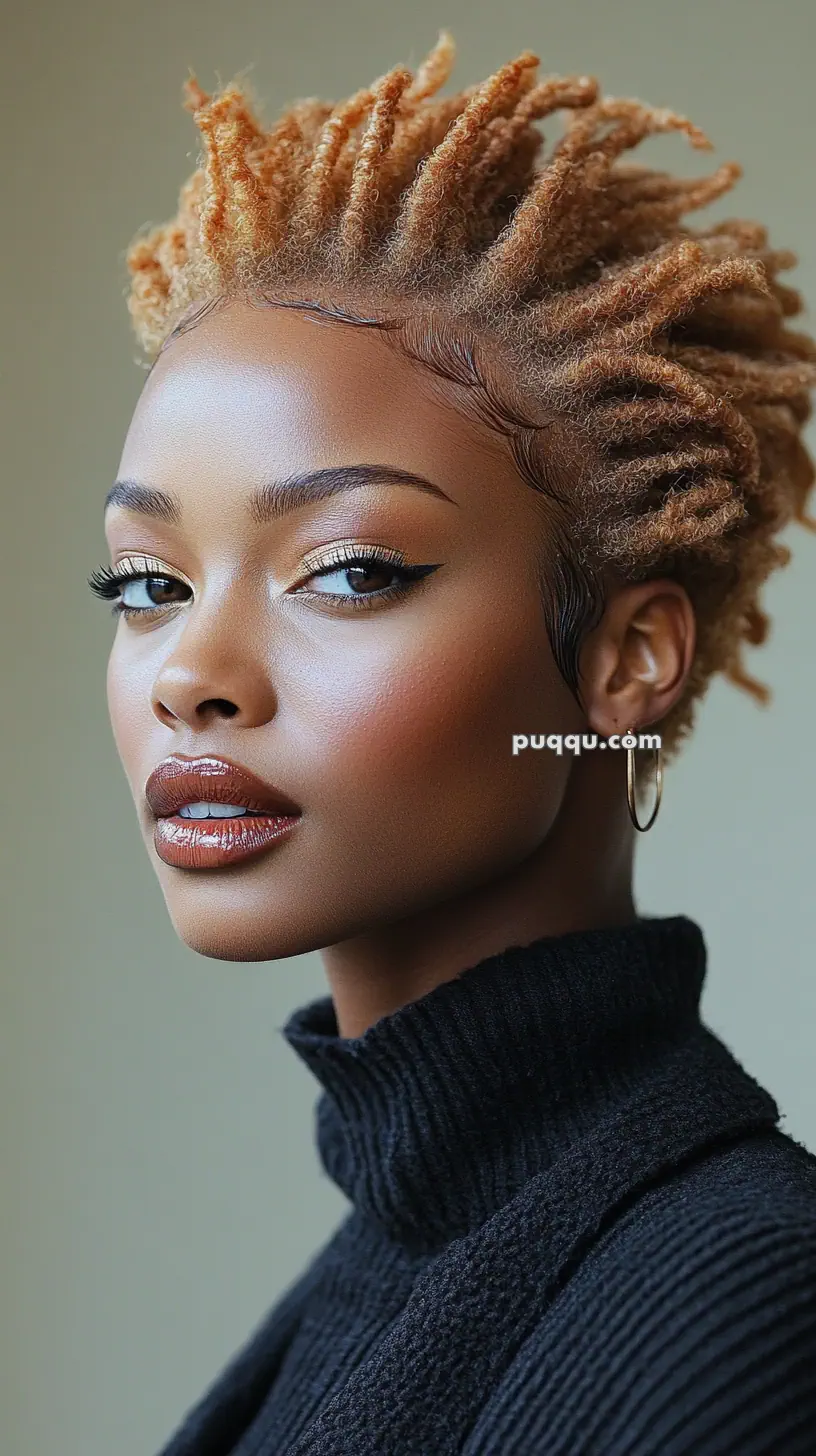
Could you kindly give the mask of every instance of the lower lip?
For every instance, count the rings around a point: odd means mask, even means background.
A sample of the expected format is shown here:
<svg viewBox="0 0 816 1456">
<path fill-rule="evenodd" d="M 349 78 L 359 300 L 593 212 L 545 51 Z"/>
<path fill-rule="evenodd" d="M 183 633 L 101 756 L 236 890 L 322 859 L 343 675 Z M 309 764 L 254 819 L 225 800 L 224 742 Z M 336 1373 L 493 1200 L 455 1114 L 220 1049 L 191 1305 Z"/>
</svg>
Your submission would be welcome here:
<svg viewBox="0 0 816 1456">
<path fill-rule="evenodd" d="M 197 820 L 177 815 L 169 815 L 158 818 L 154 831 L 154 846 L 160 859 L 170 866 L 188 869 L 218 869 L 259 856 L 285 837 L 298 822 L 301 816 L 253 815 Z"/>
</svg>

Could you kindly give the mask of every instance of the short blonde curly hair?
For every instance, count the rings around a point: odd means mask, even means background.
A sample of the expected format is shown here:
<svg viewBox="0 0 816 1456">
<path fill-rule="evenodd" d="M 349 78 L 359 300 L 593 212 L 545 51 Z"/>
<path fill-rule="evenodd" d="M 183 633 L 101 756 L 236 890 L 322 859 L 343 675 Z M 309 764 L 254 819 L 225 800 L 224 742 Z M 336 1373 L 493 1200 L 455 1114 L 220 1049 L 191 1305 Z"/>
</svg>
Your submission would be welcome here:
<svg viewBox="0 0 816 1456">
<path fill-rule="evenodd" d="M 191 75 L 184 94 L 204 143 L 198 165 L 183 186 L 173 220 L 141 229 L 127 251 L 129 307 L 135 331 L 148 360 L 211 307 L 238 297 L 283 304 L 301 299 L 339 320 L 383 329 L 386 338 L 460 387 L 485 420 L 508 435 L 519 470 L 552 506 L 549 570 L 543 577 L 547 628 L 562 674 L 579 696 L 579 646 L 603 609 L 604 582 L 668 576 L 683 583 L 695 608 L 698 647 L 683 695 L 660 726 L 670 755 L 692 727 L 694 706 L 717 671 L 765 701 L 769 691 L 744 670 L 742 648 L 765 640 L 769 624 L 758 594 L 769 573 L 791 556 L 775 537 L 792 518 L 816 528 L 805 508 L 815 469 L 801 438 L 816 377 L 816 344 L 785 321 L 802 309 L 801 295 L 776 280 L 797 256 L 770 248 L 764 226 L 736 218 L 694 231 L 679 219 L 725 193 L 741 173 L 734 162 L 693 180 L 618 160 L 649 134 L 678 130 L 698 149 L 712 144 L 688 118 L 632 100 L 601 97 L 596 80 L 583 76 L 537 77 L 538 58 L 526 51 L 483 82 L 445 99 L 436 96 L 453 69 L 454 43 L 445 31 L 415 75 L 401 64 L 342 102 L 301 99 L 266 130 L 246 86 L 233 81 L 211 98 Z M 580 444 L 566 489 L 558 489 L 552 444 L 559 427 Z M 540 119 L 564 111 L 564 130 L 542 165 Z M 490 355 L 509 364 L 513 401 L 486 378 Z"/>
</svg>

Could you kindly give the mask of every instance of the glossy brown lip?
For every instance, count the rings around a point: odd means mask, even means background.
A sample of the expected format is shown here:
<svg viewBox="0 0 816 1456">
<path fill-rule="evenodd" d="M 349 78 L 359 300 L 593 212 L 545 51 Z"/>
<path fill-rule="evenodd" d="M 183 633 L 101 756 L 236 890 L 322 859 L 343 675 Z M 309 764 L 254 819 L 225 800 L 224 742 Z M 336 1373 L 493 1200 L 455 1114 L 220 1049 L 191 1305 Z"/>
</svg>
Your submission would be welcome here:
<svg viewBox="0 0 816 1456">
<path fill-rule="evenodd" d="M 220 756 L 208 755 L 193 758 L 175 753 L 158 765 L 148 777 L 144 793 L 149 807 L 157 819 L 174 814 L 185 804 L 201 801 L 235 804 L 257 812 L 281 816 L 300 816 L 301 810 L 295 803 L 273 785 L 267 784 L 246 768 Z"/>
</svg>

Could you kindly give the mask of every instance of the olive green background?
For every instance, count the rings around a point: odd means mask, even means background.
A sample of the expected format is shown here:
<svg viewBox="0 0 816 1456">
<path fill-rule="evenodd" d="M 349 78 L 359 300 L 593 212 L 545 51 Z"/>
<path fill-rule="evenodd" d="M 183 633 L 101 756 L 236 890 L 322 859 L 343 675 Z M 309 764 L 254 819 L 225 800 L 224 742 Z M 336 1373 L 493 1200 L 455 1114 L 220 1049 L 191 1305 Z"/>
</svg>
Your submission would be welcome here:
<svg viewBox="0 0 816 1456">
<path fill-rule="evenodd" d="M 672 137 L 649 143 L 640 156 L 691 174 L 734 156 L 746 164 L 745 180 L 711 211 L 769 220 L 775 244 L 797 248 L 802 264 L 790 278 L 816 303 L 816 210 L 813 181 L 815 8 L 810 0 L 751 5 L 742 0 L 572 0 L 568 3 L 360 0 L 236 1 L 122 0 L 32 0 L 23 6 L 4 0 L 2 518 L 2 1002 L 0 1006 L 0 1341 L 0 1451 L 16 1456 L 151 1456 L 339 1218 L 346 1204 L 320 1171 L 311 1139 L 315 1084 L 279 1035 L 289 1011 L 325 990 L 317 954 L 277 964 L 219 963 L 178 944 L 146 856 L 107 720 L 104 679 L 113 622 L 84 586 L 88 571 L 105 559 L 101 507 L 143 379 L 125 308 L 123 251 L 139 224 L 166 219 L 195 160 L 198 134 L 179 97 L 189 66 L 208 90 L 247 66 L 269 116 L 297 95 L 343 96 L 400 60 L 416 65 L 447 25 L 460 45 L 455 85 L 480 79 L 527 46 L 541 54 L 542 70 L 596 73 L 607 91 L 681 109 L 708 130 L 718 149 L 711 159 Z M 813 968 L 816 537 L 792 528 L 793 562 L 766 591 L 775 630 L 750 664 L 775 690 L 770 710 L 718 682 L 704 704 L 695 738 L 668 775 L 659 822 L 639 844 L 639 906 L 645 913 L 690 913 L 704 926 L 711 956 L 702 1009 L 708 1021 L 780 1103 L 788 1132 L 816 1150 L 815 987 Z"/>
</svg>

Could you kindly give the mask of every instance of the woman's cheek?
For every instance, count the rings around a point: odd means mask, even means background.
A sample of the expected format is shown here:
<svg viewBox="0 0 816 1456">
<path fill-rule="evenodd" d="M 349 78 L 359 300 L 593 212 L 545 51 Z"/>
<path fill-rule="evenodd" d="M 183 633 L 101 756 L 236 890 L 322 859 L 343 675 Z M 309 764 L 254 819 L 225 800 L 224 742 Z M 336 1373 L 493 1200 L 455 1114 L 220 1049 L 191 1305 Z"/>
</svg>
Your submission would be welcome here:
<svg viewBox="0 0 816 1456">
<path fill-rule="evenodd" d="M 308 740 L 313 767 L 331 795 L 361 795 L 368 802 L 384 792 L 392 799 L 403 793 L 407 799 L 448 792 L 456 782 L 477 782 L 487 772 L 497 773 L 504 779 L 509 770 L 512 732 L 524 731 L 516 723 L 530 694 L 528 664 L 520 662 L 517 640 L 511 653 L 488 641 L 466 643 L 461 639 L 434 646 L 426 643 L 401 656 L 399 664 L 368 661 L 363 672 L 349 672 L 349 658 L 339 673 L 324 684 L 304 713 L 302 744 Z"/>
</svg>

